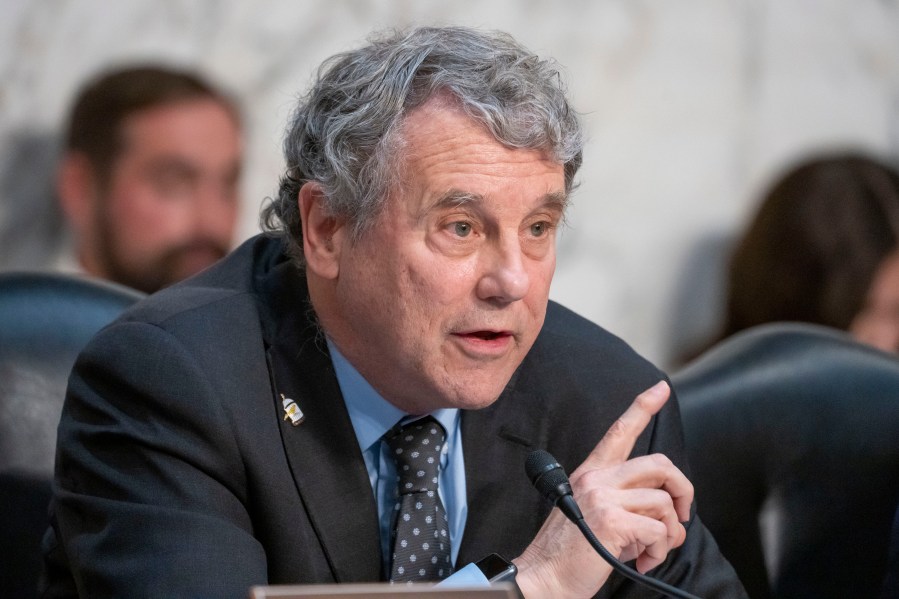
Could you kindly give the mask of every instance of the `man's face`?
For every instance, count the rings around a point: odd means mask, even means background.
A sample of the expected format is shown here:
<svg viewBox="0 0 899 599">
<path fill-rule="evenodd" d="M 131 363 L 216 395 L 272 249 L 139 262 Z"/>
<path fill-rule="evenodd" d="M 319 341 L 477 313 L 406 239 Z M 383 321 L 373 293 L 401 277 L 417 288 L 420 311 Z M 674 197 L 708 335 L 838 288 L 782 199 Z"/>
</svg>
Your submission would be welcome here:
<svg viewBox="0 0 899 599">
<path fill-rule="evenodd" d="M 357 242 L 343 241 L 335 292 L 335 317 L 323 325 L 342 353 L 385 398 L 410 413 L 423 413 L 442 407 L 481 408 L 495 401 L 533 343 L 543 324 L 555 262 L 555 238 L 566 200 L 563 166 L 538 151 L 509 149 L 456 108 L 436 99 L 411 113 L 403 127 L 403 184 L 391 193 L 375 224 Z"/>
<path fill-rule="evenodd" d="M 96 260 L 101 275 L 149 293 L 196 273 L 223 256 L 230 247 L 237 215 L 237 191 L 241 154 L 240 133 L 233 117 L 225 108 L 213 100 L 199 99 L 170 104 L 134 114 L 124 121 L 121 134 L 122 150 L 113 162 L 106 185 L 102 188 L 95 208 Z"/>
<path fill-rule="evenodd" d="M 877 270 L 867 295 L 866 303 L 861 312 L 854 318 L 849 330 L 856 339 L 888 352 L 899 352 L 899 249 L 896 249 L 884 259 Z"/>
</svg>

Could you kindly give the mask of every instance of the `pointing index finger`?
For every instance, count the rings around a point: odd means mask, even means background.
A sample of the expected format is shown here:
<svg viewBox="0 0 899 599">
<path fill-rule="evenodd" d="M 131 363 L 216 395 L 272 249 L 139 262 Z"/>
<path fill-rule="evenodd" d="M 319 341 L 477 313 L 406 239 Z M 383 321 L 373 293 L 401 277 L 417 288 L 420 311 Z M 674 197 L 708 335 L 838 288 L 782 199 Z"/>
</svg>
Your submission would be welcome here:
<svg viewBox="0 0 899 599">
<path fill-rule="evenodd" d="M 670 388 L 666 381 L 660 381 L 637 396 L 630 406 L 612 425 L 595 448 L 584 462 L 583 466 L 596 467 L 625 462 L 631 453 L 638 437 L 643 432 L 653 416 L 657 413 L 667 401 L 670 395 Z"/>
</svg>

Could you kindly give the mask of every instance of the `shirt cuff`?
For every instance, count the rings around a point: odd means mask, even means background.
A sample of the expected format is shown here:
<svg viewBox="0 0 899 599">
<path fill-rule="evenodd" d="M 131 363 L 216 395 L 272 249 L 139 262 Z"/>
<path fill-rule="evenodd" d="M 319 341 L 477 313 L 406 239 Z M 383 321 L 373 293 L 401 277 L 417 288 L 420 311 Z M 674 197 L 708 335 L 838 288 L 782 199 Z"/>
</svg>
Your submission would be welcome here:
<svg viewBox="0 0 899 599">
<path fill-rule="evenodd" d="M 488 580 L 476 563 L 472 562 L 467 565 L 442 581 L 434 586 L 439 586 L 448 588 L 459 587 L 489 587 L 490 585 Z"/>
</svg>

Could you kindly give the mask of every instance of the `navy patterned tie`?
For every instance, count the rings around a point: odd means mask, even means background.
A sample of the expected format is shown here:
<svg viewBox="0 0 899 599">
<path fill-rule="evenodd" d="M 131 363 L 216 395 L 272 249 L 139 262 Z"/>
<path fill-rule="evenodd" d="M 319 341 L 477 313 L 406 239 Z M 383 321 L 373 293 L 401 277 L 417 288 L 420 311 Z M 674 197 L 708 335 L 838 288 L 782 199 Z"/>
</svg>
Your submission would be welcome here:
<svg viewBox="0 0 899 599">
<path fill-rule="evenodd" d="M 387 433 L 385 438 L 396 464 L 398 476 L 398 495 L 395 507 L 395 521 L 390 581 L 395 582 L 421 582 L 441 580 L 452 573 L 452 568 L 447 516 L 437 491 L 441 452 L 445 439 L 445 429 L 435 420 L 429 416 Z"/>
</svg>

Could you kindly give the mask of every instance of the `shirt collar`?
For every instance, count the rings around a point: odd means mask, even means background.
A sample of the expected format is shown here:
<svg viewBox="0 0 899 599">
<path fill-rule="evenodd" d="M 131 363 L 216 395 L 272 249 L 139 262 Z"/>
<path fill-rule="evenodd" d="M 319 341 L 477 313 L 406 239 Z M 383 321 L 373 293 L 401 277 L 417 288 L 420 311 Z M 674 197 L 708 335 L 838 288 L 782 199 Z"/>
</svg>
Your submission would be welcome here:
<svg viewBox="0 0 899 599">
<path fill-rule="evenodd" d="M 336 375 L 360 448 L 364 452 L 381 439 L 383 435 L 402 419 L 409 421 L 419 418 L 401 410 L 383 398 L 362 376 L 339 351 L 330 339 L 326 337 Z M 437 409 L 429 414 L 442 424 L 449 436 L 457 429 L 459 410 L 454 408 Z"/>
</svg>

